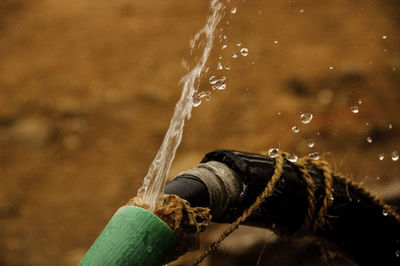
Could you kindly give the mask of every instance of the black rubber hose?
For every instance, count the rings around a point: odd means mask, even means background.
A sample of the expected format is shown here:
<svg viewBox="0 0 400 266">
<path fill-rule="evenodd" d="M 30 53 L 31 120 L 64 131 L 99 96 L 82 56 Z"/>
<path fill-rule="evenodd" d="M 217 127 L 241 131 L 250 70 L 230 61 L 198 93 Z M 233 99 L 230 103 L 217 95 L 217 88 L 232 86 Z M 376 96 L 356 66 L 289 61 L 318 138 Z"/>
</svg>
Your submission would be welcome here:
<svg viewBox="0 0 400 266">
<path fill-rule="evenodd" d="M 394 214 L 385 210 L 384 206 L 363 190 L 346 182 L 340 178 L 334 177 L 332 187 L 332 202 L 328 210 L 325 224 L 311 234 L 327 240 L 333 243 L 345 252 L 348 256 L 361 265 L 400 265 L 400 223 Z M 246 220 L 246 224 L 272 229 L 280 234 L 287 235 L 296 234 L 302 226 L 307 216 L 308 206 L 308 196 L 305 182 L 298 167 L 285 159 L 282 175 L 275 188 L 275 192 Z M 207 163 L 217 161 L 227 166 L 234 172 L 240 188 L 240 196 L 231 201 L 222 213 L 214 215 L 213 221 L 217 222 L 230 223 L 237 219 L 254 201 L 258 195 L 262 192 L 272 176 L 275 166 L 275 160 L 265 156 L 242 152 L 226 150 L 217 150 L 206 155 L 201 163 Z M 184 175 L 167 184 L 166 191 L 170 194 L 176 194 L 187 200 L 194 206 L 207 206 L 207 196 L 211 199 L 210 192 L 200 177 Z M 316 186 L 315 192 L 316 202 L 316 214 L 322 206 L 325 194 L 324 181 L 324 176 L 321 170 L 314 168 L 308 170 Z M 188 183 L 192 185 L 180 186 L 176 183 Z M 196 194 L 190 194 L 192 190 Z"/>
<path fill-rule="evenodd" d="M 175 178 L 166 184 L 164 191 L 165 194 L 173 194 L 177 195 L 181 198 L 186 200 L 194 207 L 210 207 L 209 193 L 207 188 L 205 185 L 198 177 L 187 174 L 183 174 Z"/>
</svg>

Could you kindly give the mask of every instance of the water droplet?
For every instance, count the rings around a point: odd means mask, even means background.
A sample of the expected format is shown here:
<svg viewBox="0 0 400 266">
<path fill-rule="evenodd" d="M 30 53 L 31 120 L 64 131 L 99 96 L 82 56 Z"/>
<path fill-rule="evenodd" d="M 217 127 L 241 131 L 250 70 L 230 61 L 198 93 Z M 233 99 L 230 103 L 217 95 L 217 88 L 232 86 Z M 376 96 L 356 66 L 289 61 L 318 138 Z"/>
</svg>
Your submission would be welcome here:
<svg viewBox="0 0 400 266">
<path fill-rule="evenodd" d="M 360 98 L 358 101 L 358 104 L 362 104 L 362 100 Z"/>
<path fill-rule="evenodd" d="M 334 201 L 334 197 L 332 193 L 329 197 L 330 200 L 333 201 Z"/>
<path fill-rule="evenodd" d="M 239 56 L 235 53 L 232 53 L 232 58 L 237 58 Z"/>
<path fill-rule="evenodd" d="M 225 43 L 221 48 L 222 50 L 228 47 L 227 46 Z"/>
<path fill-rule="evenodd" d="M 392 124 L 389 124 L 388 127 L 390 129 L 394 128 L 393 127 Z"/>
<path fill-rule="evenodd" d="M 212 87 L 213 90 L 222 90 L 226 89 L 226 82 L 225 84 L 226 77 L 223 77 L 217 80 L 217 81 Z"/>
<path fill-rule="evenodd" d="M 226 40 L 227 40 L 228 37 L 225 35 L 223 35 L 223 39 Z"/>
<path fill-rule="evenodd" d="M 227 70 L 230 70 L 231 69 L 230 65 L 227 64 L 227 66 L 226 64 L 224 68 Z"/>
<path fill-rule="evenodd" d="M 319 160 L 320 158 L 320 153 L 318 152 L 313 152 L 315 153 L 311 153 L 309 154 L 309 158 L 315 160 Z"/>
<path fill-rule="evenodd" d="M 304 13 L 304 9 L 302 8 L 300 9 L 299 10 L 300 13 Z"/>
<path fill-rule="evenodd" d="M 276 158 L 279 154 L 280 150 L 276 148 L 271 148 L 268 152 L 268 156 L 272 158 Z"/>
<path fill-rule="evenodd" d="M 313 140 L 314 139 L 309 139 L 305 142 L 307 142 L 307 146 L 310 148 L 313 148 L 315 144 Z"/>
<path fill-rule="evenodd" d="M 242 48 L 240 51 L 241 55 L 243 56 L 247 56 L 248 54 L 248 48 Z"/>
<path fill-rule="evenodd" d="M 313 118 L 313 115 L 310 113 L 305 113 L 300 115 L 302 116 L 300 117 L 303 124 L 307 124 L 311 122 Z"/>
<path fill-rule="evenodd" d="M 368 143 L 372 143 L 373 140 L 372 139 L 369 135 L 366 139 Z"/>
<path fill-rule="evenodd" d="M 377 181 L 380 181 L 381 179 L 380 175 L 379 177 L 378 175 L 376 178 Z"/>
<path fill-rule="evenodd" d="M 287 160 L 293 163 L 296 162 L 297 162 L 298 158 L 298 156 L 294 154 L 290 154 L 287 156 Z"/>
<path fill-rule="evenodd" d="M 213 85 L 216 86 L 212 89 L 222 90 L 225 90 L 226 88 L 226 83 L 224 82 L 219 85 Z"/>
<path fill-rule="evenodd" d="M 383 34 L 382 39 L 387 39 L 387 35 L 384 35 Z"/>
<path fill-rule="evenodd" d="M 396 150 L 392 152 L 391 155 L 393 161 L 397 161 L 399 158 L 399 152 Z"/>
<path fill-rule="evenodd" d="M 222 70 L 223 68 L 222 64 L 219 62 L 218 63 L 217 68 L 218 70 Z"/>
<path fill-rule="evenodd" d="M 273 42 L 274 44 L 278 44 L 280 42 L 278 40 L 274 40 Z"/>
<path fill-rule="evenodd" d="M 358 113 L 359 111 L 359 110 L 358 106 L 354 105 L 356 106 L 351 106 L 350 109 L 351 112 L 354 113 Z"/>
<path fill-rule="evenodd" d="M 333 66 L 329 66 L 329 69 L 332 70 L 335 68 Z"/>
<path fill-rule="evenodd" d="M 379 160 L 382 160 L 380 161 L 384 160 L 384 153 L 380 153 L 378 156 Z"/>
<path fill-rule="evenodd" d="M 235 8 L 234 6 L 231 10 L 231 14 L 236 14 L 237 10 L 236 6 Z"/>
<path fill-rule="evenodd" d="M 388 216 L 389 213 L 387 209 L 383 209 L 382 213 L 384 216 Z"/>
<path fill-rule="evenodd" d="M 242 43 L 238 42 L 237 41 L 236 46 L 240 47 L 242 45 L 240 44 Z"/>
<path fill-rule="evenodd" d="M 239 196 L 240 199 L 244 199 L 247 193 L 247 189 L 248 187 L 245 183 L 243 185 L 243 189 Z"/>
<path fill-rule="evenodd" d="M 274 229 L 276 228 L 276 224 L 274 223 L 270 226 Z"/>
<path fill-rule="evenodd" d="M 217 83 L 218 82 L 218 78 L 217 80 L 216 76 L 212 75 L 214 76 L 210 76 L 209 81 L 210 84 L 213 85 Z"/>
<path fill-rule="evenodd" d="M 197 97 L 193 97 L 193 106 L 195 107 L 197 107 L 202 103 L 201 99 Z"/>
<path fill-rule="evenodd" d="M 298 126 L 294 126 L 293 125 L 292 130 L 294 133 L 298 133 L 300 130 L 300 129 Z"/>
<path fill-rule="evenodd" d="M 195 96 L 200 99 L 205 98 L 206 98 L 207 101 L 211 100 L 210 99 L 211 92 L 209 91 L 205 92 L 202 92 Z"/>
<path fill-rule="evenodd" d="M 242 200 L 243 200 L 246 194 L 242 191 L 239 196 L 239 199 Z"/>
<path fill-rule="evenodd" d="M 400 256 L 400 250 L 396 250 L 395 253 L 395 255 L 398 259 Z"/>
</svg>

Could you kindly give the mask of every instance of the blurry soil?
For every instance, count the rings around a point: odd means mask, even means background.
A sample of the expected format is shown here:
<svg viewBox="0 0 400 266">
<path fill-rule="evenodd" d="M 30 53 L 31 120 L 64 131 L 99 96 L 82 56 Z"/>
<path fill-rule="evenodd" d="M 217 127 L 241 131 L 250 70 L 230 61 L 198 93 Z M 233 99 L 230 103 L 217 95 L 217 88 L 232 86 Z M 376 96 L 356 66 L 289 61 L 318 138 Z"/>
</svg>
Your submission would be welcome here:
<svg viewBox="0 0 400 266">
<path fill-rule="evenodd" d="M 69 1 L 51 0 L 0 0 L 0 265 L 76 265 L 113 213 L 135 195 L 161 143 L 181 89 L 177 84 L 186 71 L 181 65 L 182 58 L 187 55 L 189 41 L 204 24 L 208 13 L 208 1 L 76 0 Z M 302 156 L 312 152 L 321 152 L 337 170 L 365 183 L 373 190 L 389 199 L 400 195 L 400 161 L 391 160 L 391 153 L 400 149 L 400 89 L 400 4 L 396 0 L 366 1 L 333 0 L 329 1 L 295 0 L 282 1 L 231 0 L 221 26 L 221 37 L 215 45 L 209 63 L 209 71 L 200 81 L 200 90 L 209 90 L 208 76 L 227 76 L 227 90 L 212 93 L 210 102 L 204 102 L 194 110 L 191 120 L 187 121 L 182 143 L 171 171 L 171 178 L 181 171 L 195 166 L 206 152 L 221 148 L 258 152 L 274 147 Z M 300 113 L 313 113 L 311 124 L 301 124 Z M 217 237 L 213 227 L 204 237 L 204 245 Z M 232 58 L 230 54 L 239 52 L 241 47 L 249 48 L 249 55 Z M 216 68 L 219 55 L 223 65 L 229 64 L 231 68 L 220 71 Z M 306 139 L 314 139 L 315 147 L 308 148 Z M 358 106 L 359 113 L 350 112 L 350 106 Z M 299 126 L 301 132 L 293 133 L 292 126 Z M 233 6 L 237 7 L 237 14 L 229 13 Z M 273 251 L 275 258 L 281 247 Z M 224 42 L 229 46 L 221 51 Z M 377 159 L 382 152 L 384 160 Z"/>
</svg>

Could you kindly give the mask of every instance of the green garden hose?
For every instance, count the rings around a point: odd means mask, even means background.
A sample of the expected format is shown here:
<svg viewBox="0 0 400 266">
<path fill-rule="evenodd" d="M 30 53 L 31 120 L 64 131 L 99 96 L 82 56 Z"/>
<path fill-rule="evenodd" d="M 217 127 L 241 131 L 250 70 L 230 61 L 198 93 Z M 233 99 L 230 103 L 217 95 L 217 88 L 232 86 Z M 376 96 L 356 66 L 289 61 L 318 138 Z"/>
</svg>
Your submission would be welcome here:
<svg viewBox="0 0 400 266">
<path fill-rule="evenodd" d="M 168 255 L 175 249 L 176 243 L 176 239 L 174 233 L 165 223 L 152 213 L 142 208 L 131 206 L 124 206 L 117 211 L 81 261 L 79 265 L 83 266 L 92 265 L 100 266 L 101 265 L 113 265 L 117 266 L 128 265 L 133 265 L 160 266 Z"/>
</svg>

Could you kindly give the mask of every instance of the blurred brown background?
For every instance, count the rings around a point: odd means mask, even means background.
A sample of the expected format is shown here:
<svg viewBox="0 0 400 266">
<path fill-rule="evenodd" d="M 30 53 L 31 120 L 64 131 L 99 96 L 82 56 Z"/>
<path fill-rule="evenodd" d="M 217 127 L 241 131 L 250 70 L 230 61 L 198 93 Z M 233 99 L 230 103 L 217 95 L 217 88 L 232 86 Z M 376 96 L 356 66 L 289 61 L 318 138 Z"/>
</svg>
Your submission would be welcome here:
<svg viewBox="0 0 400 266">
<path fill-rule="evenodd" d="M 161 143 L 182 88 L 176 84 L 187 71 L 179 64 L 187 53 L 189 41 L 204 24 L 208 13 L 208 1 L 106 0 L 35 0 L 0 0 L 0 265 L 75 265 L 117 209 L 135 195 Z M 182 144 L 174 161 L 171 176 L 196 165 L 205 153 L 217 148 L 226 148 L 258 152 L 274 147 L 303 156 L 317 151 L 326 156 L 336 169 L 361 181 L 386 199 L 394 201 L 400 194 L 400 161 L 391 160 L 391 153 L 400 149 L 400 107 L 400 3 L 395 0 L 340 0 L 324 1 L 296 0 L 290 1 L 232 0 L 227 5 L 227 12 L 219 27 L 228 38 L 217 40 L 208 65 L 210 71 L 201 79 L 200 90 L 209 90 L 208 77 L 214 74 L 227 77 L 227 90 L 212 93 L 210 102 L 205 102 L 195 109 L 185 128 Z M 230 238 L 250 247 L 259 239 L 241 240 L 240 230 Z M 315 116 L 309 125 L 300 122 L 300 113 L 310 112 Z M 211 228 L 204 238 L 204 245 L 217 237 L 218 228 Z M 241 47 L 249 48 L 249 56 L 232 59 L 231 54 L 239 51 Z M 277 245 L 267 257 L 287 251 L 287 245 Z M 231 70 L 216 71 L 219 55 L 223 64 L 230 64 Z M 233 265 L 223 254 L 215 260 L 221 265 Z M 308 148 L 305 141 L 310 138 L 316 142 L 313 148 Z M 359 113 L 350 112 L 350 106 L 359 106 Z M 292 126 L 300 126 L 300 133 L 291 132 Z M 298 253 L 307 255 L 307 249 L 300 247 Z M 252 250 L 257 258 L 262 247 Z M 235 15 L 229 14 L 232 7 L 238 8 Z M 380 152 L 385 154 L 384 160 L 377 159 Z M 193 255 L 188 253 L 186 260 L 190 261 Z M 225 42 L 228 49 L 220 50 Z M 234 255 L 241 251 L 231 249 Z"/>
</svg>

